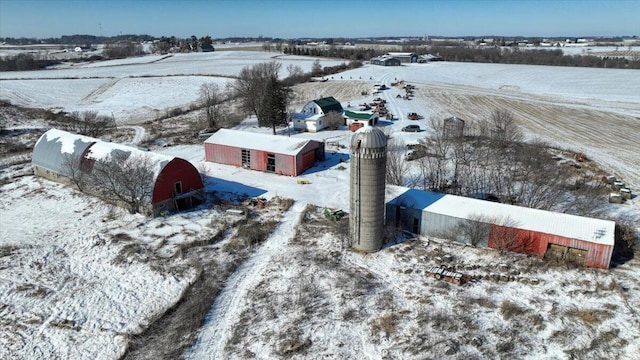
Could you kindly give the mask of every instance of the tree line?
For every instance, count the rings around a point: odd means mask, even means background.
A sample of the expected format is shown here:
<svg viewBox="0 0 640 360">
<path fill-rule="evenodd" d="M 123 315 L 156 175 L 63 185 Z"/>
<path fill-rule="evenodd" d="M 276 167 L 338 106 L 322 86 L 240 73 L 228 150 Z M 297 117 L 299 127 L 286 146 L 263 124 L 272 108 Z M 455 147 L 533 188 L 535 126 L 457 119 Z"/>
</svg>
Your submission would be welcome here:
<svg viewBox="0 0 640 360">
<path fill-rule="evenodd" d="M 519 64 L 582 67 L 615 68 L 640 69 L 640 57 L 629 59 L 621 57 L 603 57 L 592 55 L 565 55 L 561 49 L 535 50 L 521 50 L 516 47 L 481 47 L 461 45 L 453 46 L 428 46 L 406 45 L 402 47 L 402 52 L 413 52 L 419 54 L 429 53 L 440 55 L 445 61 L 487 63 Z M 338 58 L 361 61 L 367 61 L 372 58 L 385 54 L 388 51 L 371 48 L 343 48 L 334 46 L 320 47 L 298 46 L 294 45 L 284 46 L 276 44 L 275 50 L 279 52 L 279 48 L 286 54 L 306 56 Z"/>
</svg>

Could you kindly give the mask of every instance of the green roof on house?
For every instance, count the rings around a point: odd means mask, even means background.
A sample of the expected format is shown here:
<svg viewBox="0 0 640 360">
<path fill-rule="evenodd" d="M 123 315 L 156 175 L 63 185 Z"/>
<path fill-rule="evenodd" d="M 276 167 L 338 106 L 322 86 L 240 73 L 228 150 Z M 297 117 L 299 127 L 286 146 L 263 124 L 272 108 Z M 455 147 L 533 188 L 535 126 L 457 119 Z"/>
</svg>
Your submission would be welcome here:
<svg viewBox="0 0 640 360">
<path fill-rule="evenodd" d="M 366 120 L 371 119 L 371 118 L 373 114 L 367 113 L 354 112 L 346 110 L 344 111 L 346 117 L 359 120 Z"/>
<path fill-rule="evenodd" d="M 313 101 L 321 108 L 325 115 L 332 111 L 339 112 L 343 112 L 343 109 L 339 101 L 338 101 L 333 97 L 324 97 Z"/>
</svg>

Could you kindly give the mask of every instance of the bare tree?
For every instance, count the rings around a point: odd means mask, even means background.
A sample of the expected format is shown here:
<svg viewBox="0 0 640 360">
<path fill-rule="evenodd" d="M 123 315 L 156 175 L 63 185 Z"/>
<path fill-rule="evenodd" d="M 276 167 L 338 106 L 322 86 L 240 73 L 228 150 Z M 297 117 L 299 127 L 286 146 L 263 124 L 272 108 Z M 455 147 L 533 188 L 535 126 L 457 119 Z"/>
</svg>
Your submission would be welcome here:
<svg viewBox="0 0 640 360">
<path fill-rule="evenodd" d="M 405 180 L 409 170 L 408 164 L 405 158 L 406 147 L 400 142 L 393 140 L 389 140 L 387 144 L 386 174 L 385 175 L 387 184 L 398 185 L 404 185 Z"/>
<path fill-rule="evenodd" d="M 81 112 L 75 111 L 69 114 L 65 122 L 62 126 L 65 130 L 75 132 L 79 134 L 95 137 L 99 137 L 116 127 L 116 123 L 113 117 L 102 115 L 98 115 L 98 111 L 87 111 Z"/>
<path fill-rule="evenodd" d="M 146 204 L 150 203 L 154 185 L 154 180 L 155 176 L 153 164 L 149 158 L 141 154 L 133 154 L 126 152 L 114 150 L 108 158 L 96 160 L 91 175 L 88 180 L 92 190 L 105 200 L 114 203 L 124 204 L 128 209 L 132 213 L 140 212 Z"/>
<path fill-rule="evenodd" d="M 319 59 L 317 59 L 313 62 L 311 72 L 312 76 L 317 76 L 322 74 L 323 70 Z"/>
<path fill-rule="evenodd" d="M 497 109 L 492 112 L 490 119 L 492 127 L 491 132 L 491 138 L 497 145 L 503 147 L 509 144 L 523 141 L 523 135 L 516 122 L 513 114 L 510 110 L 502 109 Z"/>
<path fill-rule="evenodd" d="M 63 157 L 62 170 L 64 175 L 68 177 L 71 182 L 76 186 L 79 191 L 83 192 L 87 182 L 89 174 L 86 170 L 82 168 L 82 160 L 81 156 L 76 155 L 72 154 L 67 154 Z"/>
<path fill-rule="evenodd" d="M 208 130 L 213 131 L 219 128 L 224 116 L 227 112 L 227 108 L 225 102 L 228 98 L 225 92 L 224 93 L 216 83 L 207 83 L 201 85 L 200 92 L 200 97 L 201 103 L 205 110 L 207 122 Z"/>
<path fill-rule="evenodd" d="M 528 242 L 524 239 L 519 238 L 518 230 L 515 228 L 518 224 L 515 220 L 508 216 L 505 217 L 501 218 L 490 217 L 486 219 L 488 222 L 495 225 L 491 227 L 490 236 L 493 240 L 496 248 L 503 251 L 525 252 Z"/>
<path fill-rule="evenodd" d="M 438 191 L 442 191 L 446 188 L 448 180 L 452 178 L 449 172 L 451 168 L 448 163 L 452 158 L 452 145 L 453 141 L 451 138 L 444 136 L 444 132 L 443 123 L 433 118 L 429 120 L 432 130 L 430 135 L 425 138 L 425 150 L 428 155 L 419 160 L 419 165 L 427 188 Z"/>
<path fill-rule="evenodd" d="M 253 114 L 257 117 L 259 126 L 272 127 L 274 135 L 275 134 L 277 125 L 285 125 L 287 120 L 286 111 L 290 96 L 290 91 L 278 78 L 278 74 L 281 64 L 274 62 L 265 62 L 243 68 L 238 78 L 232 85 L 236 95 L 241 101 L 241 108 Z"/>
<path fill-rule="evenodd" d="M 290 78 L 291 77 L 298 77 L 304 75 L 304 71 L 303 70 L 300 66 L 292 64 L 288 64 L 290 65 L 287 65 L 287 70 Z"/>
<path fill-rule="evenodd" d="M 335 130 L 340 126 L 344 124 L 344 118 L 340 112 L 335 111 L 331 111 L 322 118 L 327 122 L 329 129 L 334 130 Z"/>
</svg>

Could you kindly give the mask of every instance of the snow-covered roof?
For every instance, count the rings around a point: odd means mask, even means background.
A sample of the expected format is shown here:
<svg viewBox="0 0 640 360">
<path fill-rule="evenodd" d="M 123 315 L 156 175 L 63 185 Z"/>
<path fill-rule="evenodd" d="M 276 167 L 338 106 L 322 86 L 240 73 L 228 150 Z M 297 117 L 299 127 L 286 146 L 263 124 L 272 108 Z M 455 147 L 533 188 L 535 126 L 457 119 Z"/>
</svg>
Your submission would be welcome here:
<svg viewBox="0 0 640 360">
<path fill-rule="evenodd" d="M 98 160 L 105 160 L 109 159 L 116 153 L 124 154 L 124 159 L 132 155 L 138 155 L 148 159 L 154 167 L 155 176 L 158 176 L 160 172 L 174 157 L 147 151 L 143 151 L 135 147 L 109 142 L 86 136 L 71 133 L 56 129 L 50 129 L 40 137 L 35 146 L 32 159 L 33 164 L 40 166 L 60 174 L 64 174 L 69 170 L 64 168 L 68 156 L 79 159 L 84 153 L 87 158 Z"/>
<path fill-rule="evenodd" d="M 149 151 L 144 151 L 134 147 L 121 144 L 97 140 L 95 144 L 89 147 L 86 157 L 90 159 L 101 160 L 111 160 L 115 154 L 121 154 L 121 158 L 128 158 L 131 156 L 138 156 L 147 159 L 153 167 L 154 171 L 154 177 L 158 176 L 162 170 L 174 157 Z"/>
<path fill-rule="evenodd" d="M 388 55 L 392 57 L 403 57 L 418 56 L 414 53 L 408 52 L 389 52 L 384 55 Z"/>
<path fill-rule="evenodd" d="M 36 165 L 57 173 L 63 174 L 68 171 L 65 167 L 69 157 L 79 159 L 88 147 L 98 139 L 96 139 L 55 129 L 50 129 L 41 136 L 35 144 L 32 156 L 32 163 Z"/>
<path fill-rule="evenodd" d="M 220 129 L 206 140 L 205 143 L 215 144 L 240 148 L 250 149 L 288 155 L 297 155 L 306 145 L 314 140 L 292 137 L 266 134 L 243 131 L 227 129 Z"/>
<path fill-rule="evenodd" d="M 458 196 L 405 188 L 395 187 L 386 193 L 390 204 L 397 204 L 433 213 L 464 219 L 474 220 L 479 214 L 504 221 L 508 218 L 508 226 L 516 228 L 561 236 L 606 245 L 614 246 L 614 236 L 615 222 L 606 220 L 578 216 L 493 202 Z"/>
</svg>

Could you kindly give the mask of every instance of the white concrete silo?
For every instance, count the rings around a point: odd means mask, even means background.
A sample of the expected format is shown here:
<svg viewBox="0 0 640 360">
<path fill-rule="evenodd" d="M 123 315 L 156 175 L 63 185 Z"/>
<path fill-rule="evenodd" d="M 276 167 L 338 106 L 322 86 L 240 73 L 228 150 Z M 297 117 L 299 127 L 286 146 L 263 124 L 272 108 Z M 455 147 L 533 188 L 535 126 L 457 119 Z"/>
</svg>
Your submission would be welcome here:
<svg viewBox="0 0 640 360">
<path fill-rule="evenodd" d="M 350 160 L 351 164 L 350 171 L 350 205 L 349 222 L 351 244 L 354 249 L 367 252 L 377 251 L 382 247 L 384 238 L 383 231 L 385 196 L 386 150 L 387 141 L 386 136 L 380 129 L 370 126 L 366 126 L 356 131 L 351 140 Z"/>
</svg>

